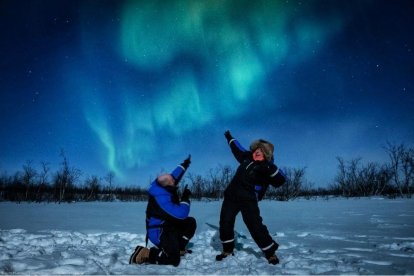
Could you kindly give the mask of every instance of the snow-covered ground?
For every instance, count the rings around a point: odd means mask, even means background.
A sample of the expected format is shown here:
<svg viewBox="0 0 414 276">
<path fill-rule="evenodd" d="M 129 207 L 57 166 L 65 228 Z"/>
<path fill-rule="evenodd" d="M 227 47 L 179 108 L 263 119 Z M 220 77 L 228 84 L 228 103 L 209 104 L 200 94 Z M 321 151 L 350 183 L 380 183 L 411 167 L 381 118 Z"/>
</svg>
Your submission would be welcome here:
<svg viewBox="0 0 414 276">
<path fill-rule="evenodd" d="M 128 265 L 129 256 L 137 244 L 144 245 L 145 235 L 145 202 L 127 203 L 116 202 L 112 203 L 33 204 L 25 203 L 19 204 L 6 202 L 0 203 L 0 274 L 192 274 L 395 274 L 414 274 L 414 200 L 400 199 L 365 198 L 363 199 L 298 200 L 286 202 L 264 201 L 260 203 L 263 219 L 273 237 L 280 245 L 278 252 L 281 263 L 275 266 L 268 264 L 255 244 L 239 216 L 236 223 L 237 239 L 237 249 L 234 257 L 230 257 L 221 262 L 215 262 L 215 256 L 221 249 L 217 229 L 221 202 L 193 202 L 191 213 L 197 220 L 198 226 L 196 234 L 190 244 L 194 253 L 185 256 L 178 267 L 151 265 Z"/>
</svg>

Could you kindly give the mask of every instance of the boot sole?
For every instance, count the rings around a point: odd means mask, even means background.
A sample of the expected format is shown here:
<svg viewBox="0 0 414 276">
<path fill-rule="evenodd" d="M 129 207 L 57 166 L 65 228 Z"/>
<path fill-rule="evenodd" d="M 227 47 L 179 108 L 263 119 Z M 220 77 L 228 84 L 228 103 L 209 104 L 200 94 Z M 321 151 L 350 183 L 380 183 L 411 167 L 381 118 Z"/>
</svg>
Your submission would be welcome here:
<svg viewBox="0 0 414 276">
<path fill-rule="evenodd" d="M 234 256 L 234 253 L 233 253 L 226 255 L 227 254 L 222 254 L 216 255 L 216 261 L 221 261 L 227 257 L 230 256 Z"/>
</svg>

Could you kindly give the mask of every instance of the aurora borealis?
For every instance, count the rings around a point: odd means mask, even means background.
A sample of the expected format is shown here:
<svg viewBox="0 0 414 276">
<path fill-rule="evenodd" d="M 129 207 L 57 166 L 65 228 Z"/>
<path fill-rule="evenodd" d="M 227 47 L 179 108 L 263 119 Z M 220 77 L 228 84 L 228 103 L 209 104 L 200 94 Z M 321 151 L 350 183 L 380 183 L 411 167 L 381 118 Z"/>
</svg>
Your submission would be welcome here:
<svg viewBox="0 0 414 276">
<path fill-rule="evenodd" d="M 413 53 L 412 10 L 410 1 L 211 1 L 178 0 L 174 1 L 149 1 L 4 1 L 0 4 L 1 28 L 3 35 L 1 46 L 1 115 L 0 170 L 16 171 L 26 160 L 45 161 L 57 166 L 59 162 L 59 149 L 64 149 L 71 164 L 79 168 L 86 174 L 102 174 L 113 171 L 119 184 L 146 185 L 151 177 L 164 170 L 168 171 L 190 153 L 193 157 L 192 172 L 202 174 L 219 165 L 235 165 L 222 135 L 227 128 L 247 147 L 253 139 L 264 138 L 274 142 L 276 150 L 276 162 L 282 167 L 307 167 L 307 180 L 319 185 L 327 185 L 335 173 L 337 156 L 348 158 L 360 157 L 368 161 L 380 161 L 386 158 L 383 147 L 387 141 L 412 145 L 414 136 Z"/>
</svg>

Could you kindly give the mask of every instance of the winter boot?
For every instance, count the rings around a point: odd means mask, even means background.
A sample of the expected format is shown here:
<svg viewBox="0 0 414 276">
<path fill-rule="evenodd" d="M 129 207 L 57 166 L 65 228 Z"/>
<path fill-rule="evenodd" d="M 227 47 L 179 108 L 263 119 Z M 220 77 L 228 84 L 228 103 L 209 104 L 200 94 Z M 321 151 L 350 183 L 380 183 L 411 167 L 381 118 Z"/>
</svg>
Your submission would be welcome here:
<svg viewBox="0 0 414 276">
<path fill-rule="evenodd" d="M 135 249 L 134 253 L 131 256 L 129 262 L 129 264 L 141 264 L 145 263 L 149 261 L 149 256 L 150 250 L 147 248 L 141 246 L 137 246 Z"/>
<path fill-rule="evenodd" d="M 277 243 L 273 241 L 273 243 L 270 247 L 263 251 L 267 260 L 268 260 L 269 264 L 271 264 L 275 265 L 279 263 L 279 259 L 278 258 L 275 254 L 275 253 L 279 246 L 278 243 Z"/>
<path fill-rule="evenodd" d="M 183 249 L 185 250 L 180 250 L 180 256 L 183 256 L 187 254 L 187 253 L 190 254 L 192 253 L 192 250 L 188 249 Z"/>
<path fill-rule="evenodd" d="M 279 260 L 277 256 L 276 255 L 272 255 L 274 256 L 271 256 L 268 258 L 267 259 L 269 263 L 270 264 L 271 264 L 275 265 L 279 263 Z"/>
<path fill-rule="evenodd" d="M 217 255 L 216 256 L 216 261 L 221 261 L 228 256 L 234 256 L 234 253 L 232 252 L 224 252 L 224 250 L 221 254 Z"/>
</svg>

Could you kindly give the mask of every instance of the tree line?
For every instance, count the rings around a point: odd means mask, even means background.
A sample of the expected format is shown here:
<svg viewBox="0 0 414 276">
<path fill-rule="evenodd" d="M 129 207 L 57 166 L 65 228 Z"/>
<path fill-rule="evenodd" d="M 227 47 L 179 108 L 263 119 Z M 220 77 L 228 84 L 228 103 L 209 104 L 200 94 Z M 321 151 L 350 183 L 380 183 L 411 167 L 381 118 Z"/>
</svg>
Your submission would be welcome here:
<svg viewBox="0 0 414 276">
<path fill-rule="evenodd" d="M 387 143 L 385 150 L 390 160 L 382 164 L 375 162 L 363 163 L 361 157 L 346 161 L 338 156 L 338 169 L 334 180 L 325 188 L 314 188 L 313 183 L 306 180 L 306 168 L 282 168 L 286 176 L 286 183 L 278 189 L 270 187 L 264 199 L 287 201 L 299 197 L 311 198 L 317 196 L 333 196 L 354 197 L 373 196 L 404 197 L 411 197 L 414 189 L 414 148 L 408 147 L 403 144 L 398 145 Z M 59 168 L 56 172 L 51 172 L 49 163 L 41 162 L 40 169 L 35 169 L 32 161 L 28 161 L 22 166 L 22 170 L 10 175 L 5 172 L 0 175 L 0 200 L 19 202 L 25 201 L 30 202 L 55 202 L 100 201 L 138 201 L 147 200 L 146 188 L 136 187 L 118 187 L 114 185 L 116 177 L 112 171 L 103 177 L 91 176 L 81 181 L 82 171 L 70 165 L 62 149 L 60 154 L 62 161 Z M 204 175 L 189 173 L 182 179 L 181 187 L 188 185 L 192 192 L 192 198 L 198 200 L 217 200 L 223 198 L 223 193 L 234 174 L 236 170 L 230 166 L 219 165 L 215 168 L 211 169 Z"/>
</svg>

